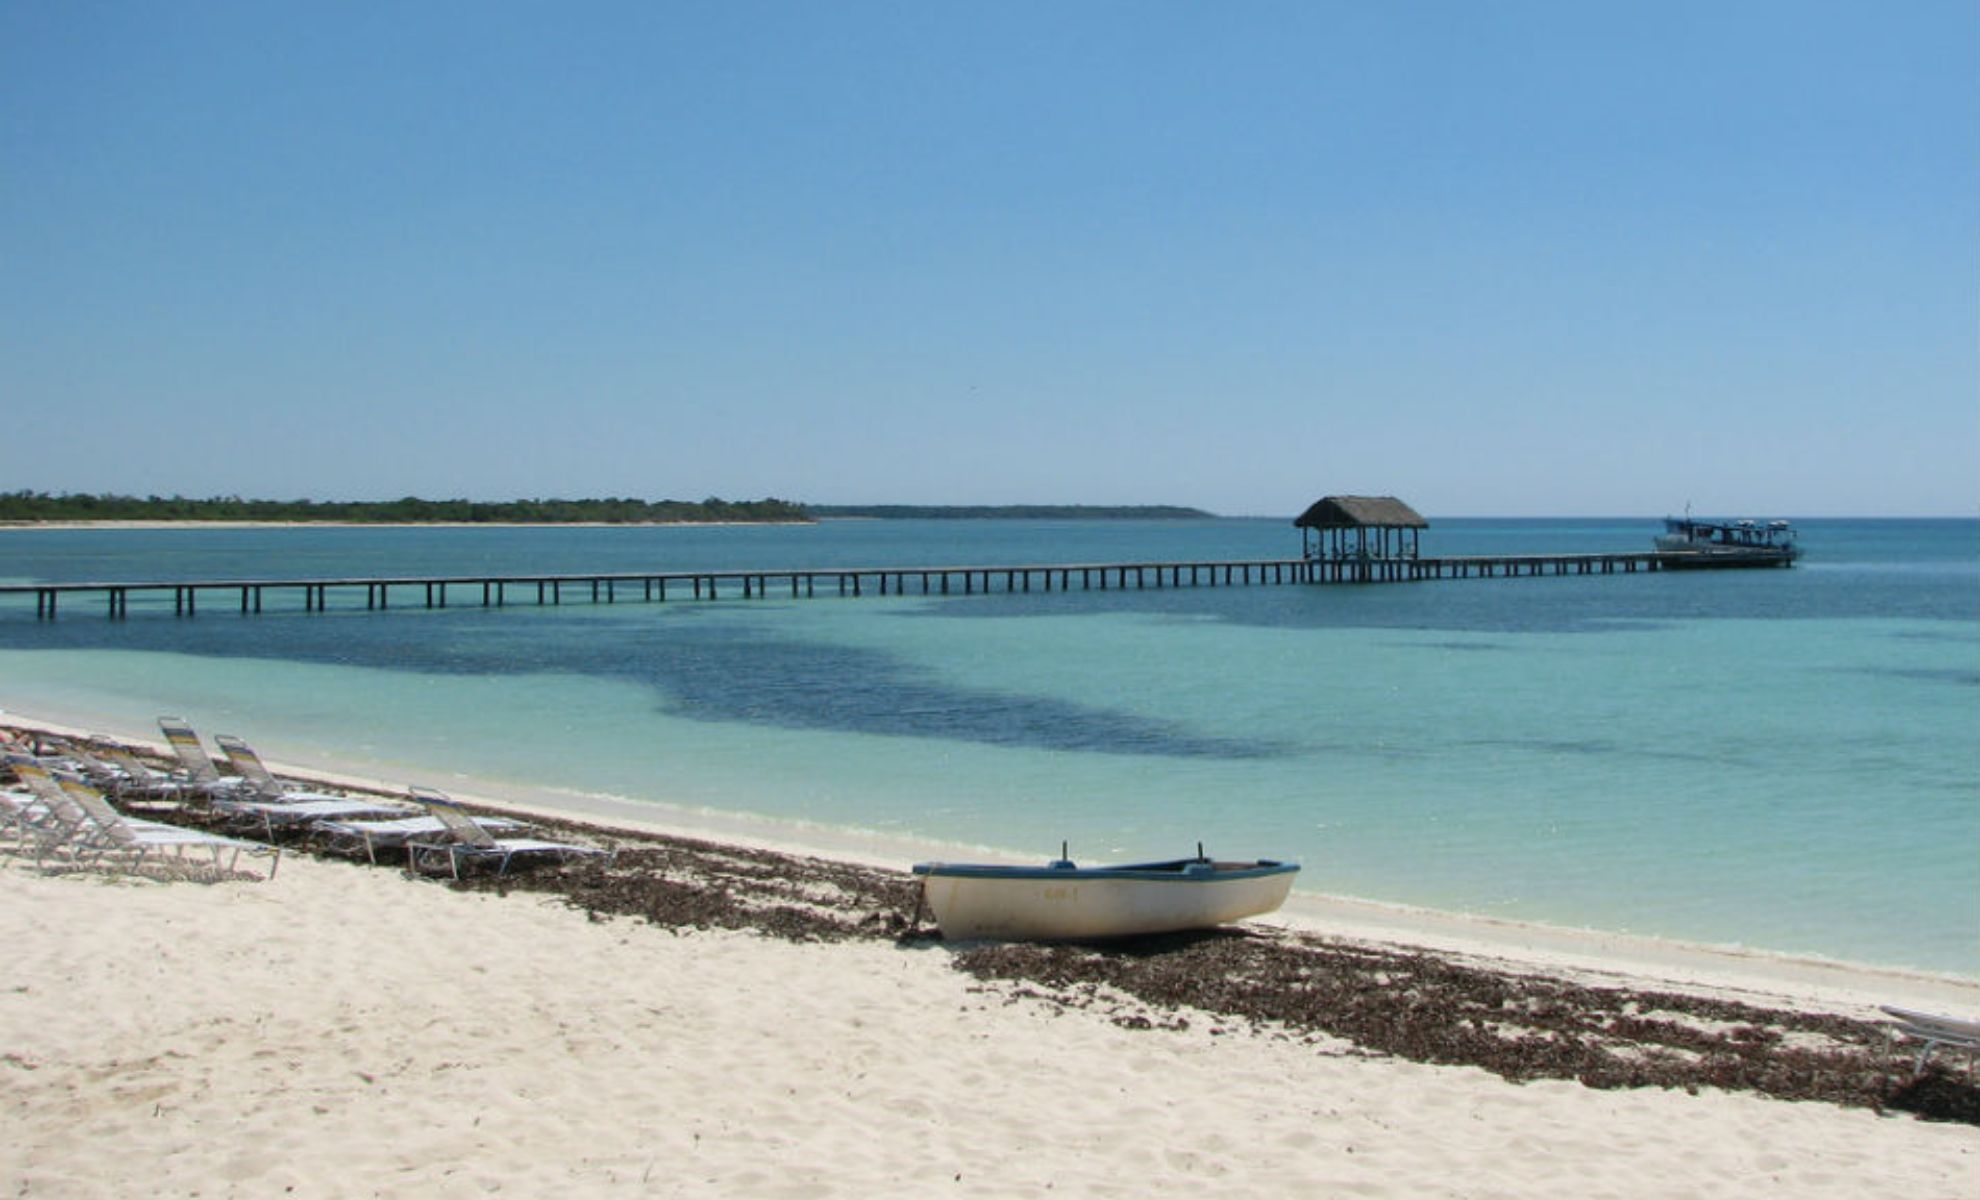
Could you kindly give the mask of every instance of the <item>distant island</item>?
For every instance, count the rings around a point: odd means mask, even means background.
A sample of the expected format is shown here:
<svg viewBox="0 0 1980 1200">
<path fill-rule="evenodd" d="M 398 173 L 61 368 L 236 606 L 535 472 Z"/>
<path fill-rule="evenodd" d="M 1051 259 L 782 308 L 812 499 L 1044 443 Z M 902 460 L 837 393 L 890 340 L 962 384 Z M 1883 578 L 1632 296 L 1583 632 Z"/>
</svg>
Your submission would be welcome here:
<svg viewBox="0 0 1980 1200">
<path fill-rule="evenodd" d="M 904 505 L 806 505 L 806 509 L 816 518 L 924 519 L 1145 520 L 1206 519 L 1215 515 L 1196 508 L 1162 505 L 1126 506 L 1058 505 L 945 506 Z"/>
<path fill-rule="evenodd" d="M 389 501 L 246 500 L 236 496 L 207 498 L 69 494 L 18 491 L 0 494 L 0 523 L 97 522 L 179 522 L 391 524 L 634 524 L 807 523 L 814 519 L 802 505 L 777 499 L 732 502 L 713 497 L 699 502 L 617 498 L 570 500 L 540 499 L 493 502 L 407 498 Z"/>
<path fill-rule="evenodd" d="M 1169 520 L 1214 518 L 1208 511 L 1183 506 L 1010 505 L 990 506 L 892 505 L 808 505 L 773 498 L 733 502 L 711 497 L 699 502 L 621 498 L 585 499 L 533 499 L 498 502 L 405 498 L 387 501 L 252 500 L 234 496 L 203 498 L 52 493 L 23 490 L 0 494 L 0 524 L 107 522 L 168 522 L 342 524 L 653 524 L 810 523 L 822 518 L 974 520 L 991 519 L 1070 520 Z"/>
</svg>

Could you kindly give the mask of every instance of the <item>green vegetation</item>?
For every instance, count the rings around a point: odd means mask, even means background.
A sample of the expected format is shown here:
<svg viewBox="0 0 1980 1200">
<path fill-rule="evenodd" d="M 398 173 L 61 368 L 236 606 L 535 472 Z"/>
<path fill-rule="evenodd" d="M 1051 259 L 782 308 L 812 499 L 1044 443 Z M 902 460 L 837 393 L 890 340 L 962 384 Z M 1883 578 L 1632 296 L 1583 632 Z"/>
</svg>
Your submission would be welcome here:
<svg viewBox="0 0 1980 1200">
<path fill-rule="evenodd" d="M 276 522 L 532 524 L 583 523 L 755 523 L 812 521 L 803 505 L 775 499 L 735 502 L 712 498 L 697 503 L 671 500 L 653 501 L 616 498 L 575 500 L 545 499 L 487 503 L 458 499 L 435 501 L 412 497 L 384 502 L 339 502 L 248 500 L 235 496 L 202 499 L 18 492 L 0 493 L 0 522 L 91 521 L 265 521 Z"/>
<path fill-rule="evenodd" d="M 428 500 L 412 497 L 389 501 L 250 500 L 235 496 L 204 498 L 45 493 L 25 490 L 0 494 L 0 522 L 115 521 L 311 522 L 377 524 L 448 523 L 472 524 L 659 523 L 737 523 L 808 522 L 823 517 L 887 519 L 1175 520 L 1213 518 L 1204 510 L 1178 506 L 1011 505 L 1003 506 L 847 505 L 806 505 L 770 498 L 732 503 L 715 497 L 698 502 L 617 498 L 571 500 L 537 499 L 489 503 L 464 500 Z"/>
<path fill-rule="evenodd" d="M 1215 515 L 1200 509 L 1177 506 L 1009 505 L 1005 506 L 808 505 L 811 516 L 824 518 L 919 519 L 1154 520 L 1209 519 Z"/>
</svg>

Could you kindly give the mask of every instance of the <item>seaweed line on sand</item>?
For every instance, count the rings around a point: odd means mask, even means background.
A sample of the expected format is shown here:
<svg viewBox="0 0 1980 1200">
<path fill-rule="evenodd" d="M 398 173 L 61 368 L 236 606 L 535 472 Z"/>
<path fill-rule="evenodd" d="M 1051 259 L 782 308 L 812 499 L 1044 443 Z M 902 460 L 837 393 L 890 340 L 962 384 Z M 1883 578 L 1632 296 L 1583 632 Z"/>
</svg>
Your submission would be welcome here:
<svg viewBox="0 0 1980 1200">
<path fill-rule="evenodd" d="M 1971 1075 L 1937 1064 L 1911 1079 L 1912 1053 L 1877 1022 L 1682 993 L 1580 983 L 1551 975 L 1460 960 L 1447 955 L 1259 927 L 1131 939 L 1102 945 L 965 943 L 947 948 L 955 968 L 1031 1002 L 1110 1012 L 1115 1023 L 1133 1029 L 1183 1029 L 1196 1019 L 1299 1040 L 1338 1039 L 1366 1054 L 1481 1068 L 1511 1081 L 1574 1080 L 1592 1088 L 1652 1087 L 1746 1091 L 1786 1100 L 1813 1100 L 1980 1125 L 1980 1092 Z M 768 851 L 554 822 L 550 826 L 618 845 L 617 861 L 473 878 L 453 886 L 478 890 L 550 893 L 598 918 L 633 917 L 670 929 L 734 928 L 797 941 L 892 939 L 904 946 L 940 946 L 940 935 L 911 926 L 918 883 L 906 873 Z"/>
<path fill-rule="evenodd" d="M 1913 1079 L 1912 1048 L 1898 1043 L 1882 1023 L 1697 995 L 1588 983 L 1448 955 L 1256 926 L 1097 944 L 961 944 L 946 948 L 956 968 L 1015 999 L 1073 1009 L 1100 1009 L 1126 1029 L 1184 1029 L 1200 1019 L 1216 1034 L 1238 1024 L 1272 1037 L 1351 1044 L 1357 1053 L 1484 1069 L 1511 1081 L 1574 1080 L 1592 1088 L 1652 1087 L 1746 1091 L 1786 1100 L 1813 1100 L 1980 1125 L 1980 1089 L 1972 1075 L 1935 1062 Z M 892 940 L 905 947 L 940 946 L 939 935 L 916 928 L 917 882 L 906 873 L 764 850 L 538 817 L 533 826 L 615 848 L 616 857 L 534 868 L 500 876 L 479 872 L 451 885 L 465 890 L 551 894 L 597 919 L 634 918 L 673 931 L 730 928 L 796 941 Z M 286 846 L 321 854 L 350 854 L 315 835 L 277 831 Z M 147 814 L 190 825 L 215 825 L 216 815 L 173 804 Z"/>
</svg>

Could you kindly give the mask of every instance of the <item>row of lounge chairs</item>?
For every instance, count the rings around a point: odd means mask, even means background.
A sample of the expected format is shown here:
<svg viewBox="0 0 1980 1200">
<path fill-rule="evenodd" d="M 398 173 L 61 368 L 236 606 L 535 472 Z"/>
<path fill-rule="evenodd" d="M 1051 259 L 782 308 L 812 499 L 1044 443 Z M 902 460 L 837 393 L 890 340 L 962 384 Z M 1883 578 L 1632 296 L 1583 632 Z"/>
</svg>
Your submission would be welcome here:
<svg viewBox="0 0 1980 1200">
<path fill-rule="evenodd" d="M 127 815 L 114 808 L 105 794 L 126 803 L 167 803 L 202 808 L 220 817 L 259 825 L 272 841 L 277 831 L 305 827 L 377 862 L 380 850 L 404 852 L 409 873 L 443 864 L 454 879 L 479 863 L 505 875 L 518 860 L 609 855 L 610 851 L 570 843 L 509 836 L 521 823 L 507 818 L 474 816 L 440 792 L 420 787 L 409 788 L 409 802 L 305 790 L 276 776 L 245 741 L 225 734 L 215 739 L 233 773 L 224 775 L 187 722 L 167 716 L 159 724 L 180 765 L 178 771 L 159 771 L 117 743 L 102 738 L 86 748 L 46 739 L 38 747 L 7 739 L 0 755 L 26 791 L 0 790 L 0 836 L 12 837 L 15 851 L 33 851 L 38 864 L 54 857 L 81 864 L 111 861 L 135 867 L 167 855 L 183 860 L 195 851 L 210 854 L 213 867 L 231 872 L 242 853 L 272 856 L 270 879 L 279 865 L 281 847 Z M 1893 1034 L 1922 1044 L 1912 1072 L 1920 1075 L 1935 1050 L 1965 1051 L 1970 1071 L 1980 1050 L 1980 1021 L 1886 1006 L 1882 1011 L 1894 1021 Z"/>
<path fill-rule="evenodd" d="M 54 858 L 79 866 L 114 862 L 135 871 L 165 855 L 183 861 L 193 849 L 211 852 L 213 867 L 232 873 L 242 852 L 271 855 L 270 879 L 279 865 L 280 849 L 200 830 L 127 816 L 113 808 L 101 792 L 74 776 L 54 772 L 37 759 L 18 753 L 7 753 L 5 763 L 27 791 L 0 791 L 0 823 L 15 841 L 14 850 L 32 853 L 38 866 Z"/>
<path fill-rule="evenodd" d="M 151 851 L 171 848 L 181 855 L 195 846 L 230 855 L 229 867 L 243 850 L 280 855 L 273 846 L 201 830 L 127 816 L 111 806 L 109 797 L 127 806 L 163 803 L 203 813 L 222 824 L 254 828 L 270 842 L 286 830 L 315 834 L 376 864 L 381 850 L 403 852 L 409 873 L 444 869 L 456 879 L 479 865 L 505 874 L 519 862 L 610 855 L 609 851 L 578 844 L 511 835 L 523 826 L 508 818 L 476 817 L 438 791 L 414 787 L 407 800 L 316 791 L 277 777 L 245 741 L 225 734 L 214 739 L 231 773 L 225 774 L 191 727 L 179 717 L 164 717 L 159 723 L 179 767 L 162 771 L 114 742 L 98 738 L 85 747 L 45 738 L 38 747 L 15 746 L 5 760 L 28 791 L 0 794 L 0 824 L 41 861 L 56 853 L 94 861 L 115 844 L 142 857 Z"/>
</svg>

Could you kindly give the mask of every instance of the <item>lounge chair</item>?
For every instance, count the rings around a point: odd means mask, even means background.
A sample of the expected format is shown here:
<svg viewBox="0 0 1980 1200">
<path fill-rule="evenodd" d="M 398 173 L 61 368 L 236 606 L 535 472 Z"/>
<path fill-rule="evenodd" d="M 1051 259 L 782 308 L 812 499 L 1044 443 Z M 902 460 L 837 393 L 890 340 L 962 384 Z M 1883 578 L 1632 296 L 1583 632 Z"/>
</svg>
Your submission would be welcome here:
<svg viewBox="0 0 1980 1200">
<path fill-rule="evenodd" d="M 160 800 L 177 800 L 183 797 L 187 789 L 184 780 L 154 769 L 122 746 L 106 741 L 99 741 L 91 748 L 94 754 L 122 775 L 122 781 L 115 793 L 118 797 Z"/>
<path fill-rule="evenodd" d="M 225 855 L 225 869 L 231 873 L 242 852 L 273 855 L 269 876 L 271 880 L 279 866 L 280 848 L 176 826 L 130 820 L 115 810 L 101 794 L 78 778 L 63 777 L 58 780 L 66 795 L 87 815 L 88 825 L 79 830 L 75 850 L 85 853 L 133 853 L 133 867 L 140 865 L 153 850 L 170 850 L 180 857 L 194 847 L 210 851 L 216 869 Z"/>
<path fill-rule="evenodd" d="M 0 824 L 5 826 L 8 839 L 6 852 L 32 857 L 38 866 L 51 854 L 69 845 L 74 840 L 77 818 L 50 809 L 37 798 L 20 792 L 0 793 Z"/>
<path fill-rule="evenodd" d="M 215 811 L 225 816 L 242 818 L 250 823 L 258 822 L 266 836 L 273 838 L 276 828 L 312 825 L 355 819 L 389 818 L 412 811 L 406 805 L 383 799 L 370 800 L 351 797 L 323 797 L 299 800 L 217 799 L 212 802 Z"/>
<path fill-rule="evenodd" d="M 56 743 L 56 754 L 59 761 L 55 765 L 76 771 L 95 786 L 107 793 L 114 794 L 121 781 L 121 773 L 89 751 L 72 743 L 64 741 Z"/>
<path fill-rule="evenodd" d="M 27 790 L 31 805 L 41 813 L 49 814 L 55 820 L 44 824 L 75 824 L 83 820 L 83 814 L 77 809 L 58 783 L 55 773 L 46 761 L 15 752 L 4 754 L 4 761 L 14 776 Z"/>
<path fill-rule="evenodd" d="M 214 796 L 210 802 L 216 812 L 260 822 L 266 836 L 272 838 L 276 827 L 355 819 L 399 817 L 416 811 L 405 803 L 376 798 L 362 798 L 333 793 L 288 790 L 266 767 L 255 752 L 241 739 L 224 734 L 214 738 L 247 785 L 226 796 Z"/>
<path fill-rule="evenodd" d="M 0 790 L 0 828 L 13 837 L 17 845 L 9 848 L 24 852 L 33 845 L 37 858 L 41 857 L 44 845 L 62 843 L 68 841 L 74 822 L 80 818 L 79 811 L 66 808 L 58 813 L 32 792 L 13 789 Z"/>
<path fill-rule="evenodd" d="M 159 725 L 170 747 L 184 768 L 187 778 L 187 790 L 203 798 L 230 795 L 249 784 L 241 777 L 222 777 L 194 731 L 183 719 L 175 717 L 160 717 Z"/>
<path fill-rule="evenodd" d="M 87 746 L 64 742 L 57 744 L 59 757 L 99 790 L 118 800 L 175 800 L 183 790 L 178 782 L 145 767 L 126 751 L 105 739 L 94 738 Z M 57 769 L 64 769 L 62 763 L 56 763 Z"/>
<path fill-rule="evenodd" d="M 1895 1033 L 1924 1042 L 1914 1066 L 1914 1079 L 1922 1073 L 1931 1054 L 1940 1047 L 1949 1047 L 1967 1052 L 1970 1070 L 1980 1052 L 1980 1020 L 1972 1020 L 1883 1005 L 1881 1011 L 1897 1021 Z"/>
<path fill-rule="evenodd" d="M 413 788 L 412 795 L 444 828 L 440 839 L 418 839 L 407 841 L 408 871 L 424 871 L 424 864 L 444 854 L 454 879 L 460 879 L 462 862 L 495 861 L 498 874 L 504 874 L 518 856 L 542 856 L 560 859 L 599 855 L 611 856 L 611 851 L 580 845 L 522 838 L 497 838 L 453 800 L 429 789 Z"/>
<path fill-rule="evenodd" d="M 37 864 L 59 852 L 81 863 L 113 851 L 136 850 L 139 862 L 153 848 L 203 846 L 213 850 L 216 866 L 222 853 L 232 848 L 229 867 L 242 849 L 266 849 L 249 843 L 179 826 L 124 816 L 113 809 L 98 791 L 74 776 L 51 773 L 42 762 L 19 754 L 7 754 L 4 760 L 35 797 L 32 805 L 9 804 L 19 818 L 23 836 L 34 839 Z"/>
<path fill-rule="evenodd" d="M 18 754 L 7 754 L 4 759 L 17 778 L 27 786 L 33 799 L 32 806 L 18 809 L 22 833 L 36 840 L 36 860 L 41 862 L 57 850 L 76 850 L 78 837 L 91 822 L 89 814 L 67 790 L 61 777 L 50 771 L 42 761 Z M 127 823 L 140 829 L 183 830 L 179 827 L 135 818 L 126 818 Z"/>
<path fill-rule="evenodd" d="M 239 737 L 224 734 L 215 736 L 214 741 L 222 750 L 229 764 L 257 795 L 267 800 L 300 800 L 341 798 L 333 793 L 309 792 L 290 787 L 272 773 L 252 748 Z"/>
<path fill-rule="evenodd" d="M 414 839 L 441 840 L 447 833 L 447 825 L 438 817 L 426 815 L 388 820 L 320 821 L 316 827 L 318 831 L 351 844 L 361 844 L 369 862 L 375 866 L 379 849 L 403 849 Z M 483 830 L 491 832 L 515 830 L 523 827 L 521 822 L 499 817 L 480 817 L 475 821 Z"/>
</svg>

